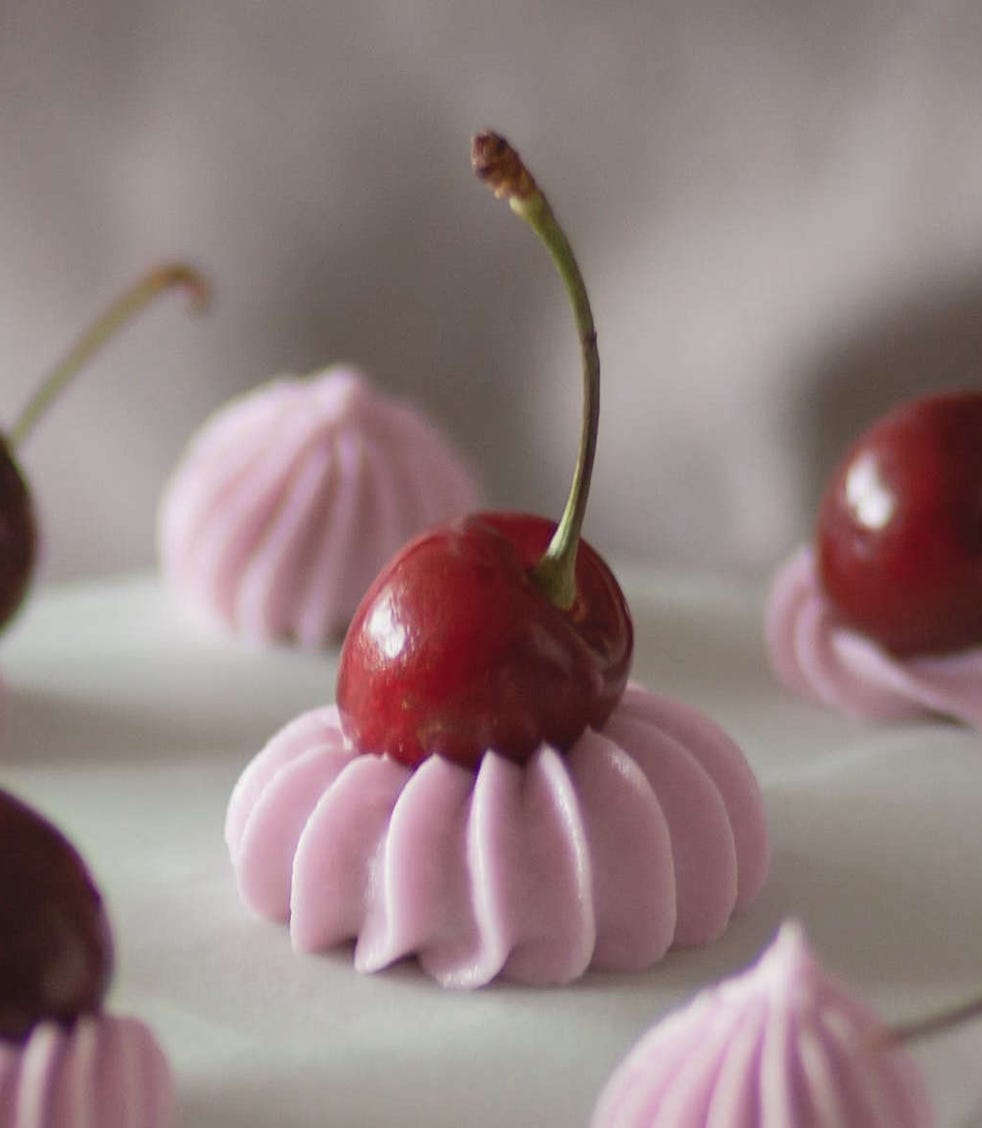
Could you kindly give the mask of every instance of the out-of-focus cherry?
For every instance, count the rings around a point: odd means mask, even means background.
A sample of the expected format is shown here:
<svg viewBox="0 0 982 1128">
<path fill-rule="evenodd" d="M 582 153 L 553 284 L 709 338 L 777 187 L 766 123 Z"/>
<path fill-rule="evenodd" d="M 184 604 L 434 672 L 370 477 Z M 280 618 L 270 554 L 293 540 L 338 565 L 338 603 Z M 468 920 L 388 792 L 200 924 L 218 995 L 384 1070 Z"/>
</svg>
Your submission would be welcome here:
<svg viewBox="0 0 982 1128">
<path fill-rule="evenodd" d="M 109 985 L 113 964 L 111 933 L 100 895 L 77 851 L 53 825 L 9 793 L 0 790 L 0 957 L 0 1040 L 22 1041 L 37 1022 L 52 1021 L 69 1026 L 79 1015 L 99 1011 Z"/>
<path fill-rule="evenodd" d="M 982 644 L 982 391 L 961 391 L 918 398 L 891 411 L 860 437 L 832 477 L 820 504 L 817 533 L 817 557 L 821 585 L 841 620 L 897 655 L 930 654 L 955 651 Z"/>
<path fill-rule="evenodd" d="M 0 435 L 0 631 L 4 628 L 22 605 L 32 580 L 37 554 L 38 532 L 30 491 L 25 477 L 18 464 L 16 452 L 50 404 L 87 361 L 127 322 L 161 292 L 177 285 L 190 290 L 195 308 L 202 309 L 208 305 L 210 291 L 205 281 L 192 267 L 173 262 L 153 269 L 122 293 L 77 341 L 68 353 L 43 380 L 14 425 L 6 435 Z"/>
</svg>

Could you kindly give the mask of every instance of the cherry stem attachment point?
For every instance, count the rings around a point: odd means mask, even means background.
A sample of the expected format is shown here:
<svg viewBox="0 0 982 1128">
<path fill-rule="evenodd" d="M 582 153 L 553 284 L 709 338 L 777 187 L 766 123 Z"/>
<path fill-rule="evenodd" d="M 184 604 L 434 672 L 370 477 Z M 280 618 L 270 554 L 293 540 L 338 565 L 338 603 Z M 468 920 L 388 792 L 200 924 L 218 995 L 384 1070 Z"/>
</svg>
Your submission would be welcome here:
<svg viewBox="0 0 982 1128">
<path fill-rule="evenodd" d="M 46 375 L 8 433 L 8 443 L 14 447 L 20 445 L 52 402 L 83 366 L 129 321 L 152 301 L 159 294 L 174 287 L 184 287 L 189 291 L 193 310 L 198 313 L 208 308 L 211 298 L 210 286 L 201 274 L 190 266 L 182 263 L 167 263 L 153 268 L 122 293 L 108 308 L 77 340 L 68 352 Z"/>
<path fill-rule="evenodd" d="M 484 132 L 475 136 L 472 147 L 472 163 L 477 176 L 490 186 L 496 197 L 507 199 L 512 210 L 529 224 L 550 253 L 566 288 L 572 307 L 581 345 L 583 365 L 583 418 L 579 451 L 571 487 L 563 513 L 545 554 L 532 570 L 532 578 L 554 604 L 563 609 L 571 608 L 576 598 L 575 571 L 578 545 L 587 502 L 594 463 L 599 422 L 600 371 L 596 329 L 585 285 L 572 249 L 545 196 L 515 150 L 504 138 L 494 132 Z"/>
</svg>

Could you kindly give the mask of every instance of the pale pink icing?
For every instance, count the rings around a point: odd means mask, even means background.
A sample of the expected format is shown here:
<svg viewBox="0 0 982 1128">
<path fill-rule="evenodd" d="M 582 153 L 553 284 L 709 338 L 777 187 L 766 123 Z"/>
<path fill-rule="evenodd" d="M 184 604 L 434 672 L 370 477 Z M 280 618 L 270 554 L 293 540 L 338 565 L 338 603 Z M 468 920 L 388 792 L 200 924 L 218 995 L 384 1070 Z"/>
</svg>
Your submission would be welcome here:
<svg viewBox="0 0 982 1128">
<path fill-rule="evenodd" d="M 904 720 L 936 713 L 976 727 L 982 727 L 982 646 L 948 655 L 896 658 L 870 640 L 842 626 L 820 588 L 812 550 L 804 547 L 779 571 L 769 595 L 765 625 L 767 643 L 775 672 L 786 685 L 805 697 L 861 717 L 877 720 Z"/>
<path fill-rule="evenodd" d="M 162 568 L 173 589 L 198 612 L 255 641 L 289 640 L 310 648 L 322 646 L 345 627 L 371 580 L 401 545 L 423 528 L 474 509 L 478 493 L 471 474 L 440 432 L 414 407 L 372 390 L 359 372 L 338 366 L 308 377 L 283 377 L 263 385 L 219 410 L 195 436 L 163 494 L 158 522 L 158 547 Z"/>
<path fill-rule="evenodd" d="M 882 1024 L 815 961 L 800 926 L 785 923 L 772 947 L 746 972 L 698 994 L 689 1005 L 663 1019 L 644 1036 L 610 1078 L 593 1113 L 592 1128 L 756 1128 L 928 1128 L 934 1121 L 924 1081 L 912 1058 L 902 1049 L 885 1046 Z"/>
<path fill-rule="evenodd" d="M 173 1103 L 171 1076 L 163 1054 L 148 1028 L 135 1018 L 95 1015 L 81 1017 L 70 1031 L 54 1023 L 39 1023 L 22 1046 L 0 1041 L 0 1128 L 161 1128 L 170 1123 Z"/>
<path fill-rule="evenodd" d="M 501 976 L 534 984 L 566 983 L 589 968 L 641 969 L 660 959 L 672 944 L 708 944 L 723 932 L 731 915 L 755 898 L 769 869 L 769 846 L 764 810 L 755 778 L 739 749 L 715 724 L 686 706 L 631 685 L 602 732 L 588 730 L 565 756 L 543 745 L 523 767 L 489 751 L 475 773 L 433 756 L 412 772 L 388 757 L 358 754 L 345 740 L 335 706 L 307 712 L 276 735 L 241 775 L 229 802 L 225 833 L 241 897 L 252 910 L 267 918 L 288 922 L 297 951 L 322 951 L 354 937 L 356 968 L 372 972 L 413 953 L 425 971 L 446 987 L 473 988 Z"/>
</svg>

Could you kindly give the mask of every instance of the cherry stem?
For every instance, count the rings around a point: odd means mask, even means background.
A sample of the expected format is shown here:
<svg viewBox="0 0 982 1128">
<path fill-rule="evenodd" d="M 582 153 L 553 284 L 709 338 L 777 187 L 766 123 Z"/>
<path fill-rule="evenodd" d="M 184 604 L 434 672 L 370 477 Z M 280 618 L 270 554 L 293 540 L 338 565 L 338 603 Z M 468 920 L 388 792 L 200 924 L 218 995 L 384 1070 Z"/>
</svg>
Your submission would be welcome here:
<svg viewBox="0 0 982 1128">
<path fill-rule="evenodd" d="M 551 255 L 569 295 L 581 344 L 583 368 L 583 416 L 579 451 L 571 487 L 562 516 L 544 555 L 531 571 L 532 578 L 554 604 L 563 609 L 571 608 L 576 598 L 576 558 L 594 464 L 599 420 L 600 370 L 596 331 L 586 288 L 572 249 L 547 200 L 518 154 L 504 138 L 492 132 L 484 132 L 473 138 L 472 163 L 477 176 L 487 182 L 497 198 L 507 199 L 512 211 L 530 224 Z"/>
<path fill-rule="evenodd" d="M 957 1007 L 923 1018 L 888 1028 L 884 1033 L 884 1042 L 888 1045 L 906 1045 L 934 1035 L 942 1033 L 960 1024 L 982 1016 L 982 996 Z"/>
<path fill-rule="evenodd" d="M 78 339 L 68 352 L 44 378 L 9 432 L 7 441 L 14 447 L 20 445 L 52 402 L 77 373 L 120 329 L 163 291 L 180 286 L 189 289 L 194 311 L 203 311 L 210 303 L 211 293 L 209 284 L 193 267 L 180 263 L 169 263 L 153 268 L 122 293 L 108 308 Z"/>
</svg>

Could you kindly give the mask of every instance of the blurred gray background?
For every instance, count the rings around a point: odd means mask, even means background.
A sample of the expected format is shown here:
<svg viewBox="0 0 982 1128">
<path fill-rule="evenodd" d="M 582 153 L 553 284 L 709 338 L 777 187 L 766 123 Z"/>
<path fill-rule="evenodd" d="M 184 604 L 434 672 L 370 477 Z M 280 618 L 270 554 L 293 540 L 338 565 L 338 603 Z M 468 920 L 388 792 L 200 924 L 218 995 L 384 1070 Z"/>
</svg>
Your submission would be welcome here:
<svg viewBox="0 0 982 1128">
<path fill-rule="evenodd" d="M 418 398 L 472 455 L 493 504 L 559 513 L 574 459 L 579 413 L 579 358 L 560 286 L 535 238 L 471 177 L 468 138 L 485 124 L 508 134 L 533 167 L 571 233 L 594 296 L 605 379 L 601 448 L 587 532 L 603 551 L 651 564 L 759 571 L 771 567 L 808 531 L 819 483 L 851 434 L 895 399 L 923 388 L 978 380 L 982 348 L 982 8 L 976 1 L 907 3 L 891 0 L 494 1 L 136 0 L 0 0 L 0 415 L 11 422 L 39 375 L 117 290 L 157 259 L 187 256 L 208 271 L 218 291 L 213 314 L 193 320 L 173 295 L 127 331 L 53 410 L 23 452 L 44 522 L 47 577 L 83 575 L 151 565 L 157 497 L 189 434 L 223 400 L 282 371 L 308 371 L 340 357 L 358 362 L 386 389 Z"/>
</svg>

